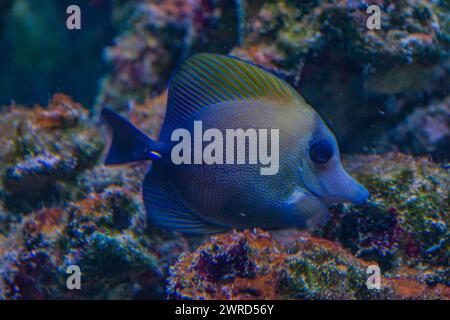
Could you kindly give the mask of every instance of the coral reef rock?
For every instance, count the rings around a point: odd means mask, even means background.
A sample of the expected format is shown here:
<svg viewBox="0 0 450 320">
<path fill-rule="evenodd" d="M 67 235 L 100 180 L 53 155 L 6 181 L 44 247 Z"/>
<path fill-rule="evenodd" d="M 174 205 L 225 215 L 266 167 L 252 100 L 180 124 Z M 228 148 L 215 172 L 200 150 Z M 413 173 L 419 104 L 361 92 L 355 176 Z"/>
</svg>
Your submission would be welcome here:
<svg viewBox="0 0 450 320">
<path fill-rule="evenodd" d="M 366 204 L 359 206 L 351 204 L 341 204 L 331 209 L 332 217 L 329 223 L 321 229 L 316 231 L 316 235 L 340 242 L 360 259 L 376 261 L 384 271 L 394 270 L 405 267 L 419 270 L 421 279 L 432 285 L 440 283 L 450 286 L 449 262 L 450 258 L 450 226 L 449 185 L 450 181 L 449 166 L 437 164 L 425 158 L 416 158 L 397 153 L 391 153 L 380 155 L 366 155 L 347 157 L 344 164 L 352 175 L 368 188 L 371 196 Z"/>
<path fill-rule="evenodd" d="M 0 138 L 2 146 L 0 154 L 0 299 L 31 299 L 64 298 L 76 299 L 99 298 L 155 298 L 160 299 L 165 297 L 165 278 L 169 265 L 175 261 L 180 253 L 189 250 L 189 244 L 182 236 L 147 226 L 145 222 L 145 211 L 141 197 L 141 183 L 149 164 L 144 163 L 116 168 L 107 168 L 101 165 L 104 143 L 103 135 L 98 124 L 81 105 L 64 95 L 56 94 L 47 107 L 36 106 L 32 109 L 14 105 L 2 108 L 0 120 Z M 66 283 L 68 277 L 67 268 L 76 264 L 82 272 L 81 282 L 82 290 L 68 290 Z M 161 117 L 150 114 L 139 118 L 144 122 L 154 118 L 152 129 L 157 130 Z"/>
<path fill-rule="evenodd" d="M 320 113 L 328 117 L 339 140 L 345 141 L 344 150 L 348 152 L 362 151 L 364 147 L 374 147 L 377 142 L 373 137 L 381 135 L 392 122 L 402 121 L 406 112 L 412 111 L 424 96 L 442 96 L 442 92 L 448 92 L 448 67 L 450 39 L 449 16 L 450 8 L 447 1 L 325 1 L 267 1 L 243 0 L 243 9 L 245 13 L 242 44 L 232 49 L 232 54 L 251 60 L 285 76 Z M 370 30 L 365 23 L 370 15 L 365 12 L 371 3 L 380 6 L 382 20 L 380 30 Z"/>
<path fill-rule="evenodd" d="M 423 107 L 417 108 L 410 114 L 399 124 L 388 132 L 384 137 L 383 145 L 391 144 L 397 146 L 400 151 L 408 153 L 419 154 L 431 154 L 433 159 L 446 161 L 450 161 L 449 149 L 450 151 L 450 99 L 448 96 L 445 100 L 439 101 Z"/>
<path fill-rule="evenodd" d="M 310 299 L 383 299 L 390 298 L 403 299 L 417 298 L 428 299 L 435 298 L 449 299 L 449 289 L 441 284 L 431 288 L 415 279 L 413 275 L 406 273 L 392 277 L 382 277 L 380 289 L 368 289 L 366 282 L 368 278 L 367 269 L 372 263 L 358 259 L 337 244 L 326 240 L 304 235 L 299 235 L 296 242 L 288 247 L 283 246 L 268 233 L 258 229 L 239 232 L 235 231 L 228 233 L 214 236 L 207 242 L 198 248 L 194 253 L 183 255 L 171 269 L 168 290 L 169 298 L 176 299 L 283 299 L 287 298 Z"/>
<path fill-rule="evenodd" d="M 106 58 L 114 67 L 112 73 L 104 80 L 102 92 L 99 97 L 99 104 L 106 103 L 119 110 L 125 110 L 130 101 L 142 102 L 147 98 L 163 91 L 171 73 L 179 61 L 184 59 L 190 54 L 201 51 L 220 52 L 224 53 L 230 50 L 237 40 L 237 27 L 236 2 L 232 1 L 198 0 L 189 1 L 181 0 L 154 1 L 150 0 L 135 1 L 117 1 L 115 8 L 115 21 L 122 31 L 116 39 L 115 44 L 106 50 Z"/>
</svg>

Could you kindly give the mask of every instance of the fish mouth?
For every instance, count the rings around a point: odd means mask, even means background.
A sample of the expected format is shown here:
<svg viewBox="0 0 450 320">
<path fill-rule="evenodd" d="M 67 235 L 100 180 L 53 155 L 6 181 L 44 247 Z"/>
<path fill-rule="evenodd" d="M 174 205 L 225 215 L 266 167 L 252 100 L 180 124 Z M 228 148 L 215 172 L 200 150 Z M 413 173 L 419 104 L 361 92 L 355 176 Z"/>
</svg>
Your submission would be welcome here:
<svg viewBox="0 0 450 320">
<path fill-rule="evenodd" d="M 323 181 L 319 181 L 322 189 L 325 191 L 323 196 L 320 196 L 315 193 L 316 196 L 320 197 L 323 202 L 328 206 L 344 202 L 350 202 L 356 205 L 361 205 L 365 203 L 371 195 L 366 188 L 358 182 L 346 172 L 343 169 L 336 180 L 334 180 L 338 183 L 324 183 Z"/>
</svg>

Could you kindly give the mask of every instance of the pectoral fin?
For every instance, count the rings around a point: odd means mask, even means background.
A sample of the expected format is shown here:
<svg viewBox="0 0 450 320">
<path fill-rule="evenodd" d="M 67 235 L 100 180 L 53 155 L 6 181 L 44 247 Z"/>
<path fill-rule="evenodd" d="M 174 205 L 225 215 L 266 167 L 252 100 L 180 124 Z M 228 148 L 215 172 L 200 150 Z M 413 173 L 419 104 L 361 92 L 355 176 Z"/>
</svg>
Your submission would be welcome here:
<svg viewBox="0 0 450 320">
<path fill-rule="evenodd" d="M 316 196 L 309 192 L 298 188 L 294 190 L 287 200 L 285 202 L 282 209 L 284 219 L 293 226 L 301 228 L 306 228 L 311 229 L 319 225 L 323 225 L 329 218 L 329 212 L 327 206 Z"/>
</svg>

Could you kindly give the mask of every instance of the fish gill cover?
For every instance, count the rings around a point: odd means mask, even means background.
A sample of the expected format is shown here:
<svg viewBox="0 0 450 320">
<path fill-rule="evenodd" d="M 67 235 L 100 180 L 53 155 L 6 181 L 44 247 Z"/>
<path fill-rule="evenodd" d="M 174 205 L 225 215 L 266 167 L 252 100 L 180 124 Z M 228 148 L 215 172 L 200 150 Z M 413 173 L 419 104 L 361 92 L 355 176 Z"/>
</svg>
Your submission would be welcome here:
<svg viewBox="0 0 450 320">
<path fill-rule="evenodd" d="M 449 80 L 450 8 L 447 1 L 256 1 L 172 0 L 94 1 L 81 4 L 83 26 L 80 31 L 65 30 L 65 2 L 45 0 L 45 6 L 30 6 L 35 1 L 15 0 L 0 3 L 0 45 L 6 58 L 0 62 L 1 73 L 0 144 L 0 299 L 100 298 L 217 299 L 450 299 L 449 195 L 450 119 Z M 290 83 L 322 117 L 339 142 L 343 165 L 350 174 L 368 189 L 371 196 L 365 204 L 342 203 L 331 207 L 329 222 L 312 230 L 269 231 L 256 228 L 207 236 L 191 237 L 155 226 L 147 221 L 145 205 L 142 199 L 142 181 L 152 162 L 146 161 L 112 167 L 103 165 L 109 142 L 103 138 L 107 131 L 99 122 L 100 109 L 106 105 L 126 118 L 152 139 L 157 140 L 166 111 L 167 83 L 172 72 L 181 61 L 198 52 L 229 54 L 250 61 Z M 75 265 L 82 269 L 81 290 L 67 290 L 67 267 Z M 367 268 L 376 265 L 381 269 L 381 290 L 371 290 L 366 286 Z M 381 10 L 381 29 L 367 29 L 367 6 L 377 4 Z M 91 25 L 96 9 L 108 13 L 109 34 L 105 35 L 101 20 Z M 47 38 L 49 25 L 55 26 L 55 12 L 61 11 L 62 30 Z M 85 32 L 71 47 L 72 32 Z M 24 90 L 24 84 L 35 89 Z"/>
</svg>

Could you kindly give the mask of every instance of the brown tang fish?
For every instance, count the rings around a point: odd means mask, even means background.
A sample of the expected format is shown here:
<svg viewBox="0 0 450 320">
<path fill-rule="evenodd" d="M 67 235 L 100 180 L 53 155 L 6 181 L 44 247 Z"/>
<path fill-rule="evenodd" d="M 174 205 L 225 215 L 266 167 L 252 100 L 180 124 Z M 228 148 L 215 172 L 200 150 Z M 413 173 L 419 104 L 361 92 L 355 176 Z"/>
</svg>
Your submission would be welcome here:
<svg viewBox="0 0 450 320">
<path fill-rule="evenodd" d="M 369 196 L 368 191 L 347 174 L 342 167 L 336 139 L 321 118 L 289 84 L 270 73 L 248 62 L 233 57 L 213 54 L 198 54 L 191 57 L 179 66 L 170 80 L 166 115 L 158 141 L 153 141 L 126 120 L 108 109 L 102 109 L 102 115 L 112 128 L 113 139 L 105 164 L 117 164 L 152 159 L 153 164 L 143 183 L 143 197 L 149 221 L 159 226 L 193 234 L 214 233 L 234 228 L 239 229 L 257 227 L 269 229 L 294 227 L 303 228 L 313 227 L 326 221 L 329 204 L 345 201 L 363 203 Z"/>
</svg>

